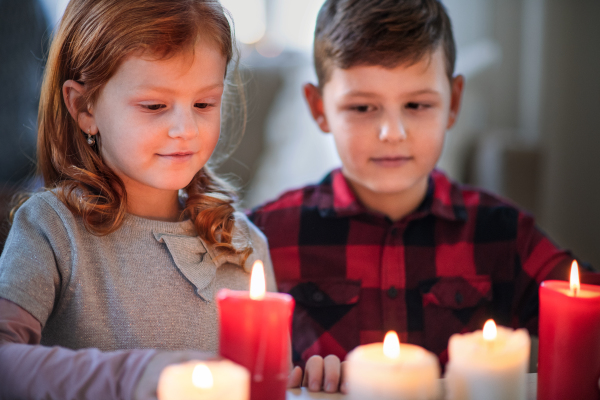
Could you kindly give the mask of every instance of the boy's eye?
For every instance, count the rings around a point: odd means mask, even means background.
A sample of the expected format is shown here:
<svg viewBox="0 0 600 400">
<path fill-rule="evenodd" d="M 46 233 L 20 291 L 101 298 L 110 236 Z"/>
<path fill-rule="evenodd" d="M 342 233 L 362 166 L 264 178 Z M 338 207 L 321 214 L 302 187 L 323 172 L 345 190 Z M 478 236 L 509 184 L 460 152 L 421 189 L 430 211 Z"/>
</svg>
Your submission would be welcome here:
<svg viewBox="0 0 600 400">
<path fill-rule="evenodd" d="M 410 102 L 406 104 L 406 108 L 408 109 L 415 110 L 421 110 L 429 107 L 429 105 L 422 103 Z"/>
<path fill-rule="evenodd" d="M 158 110 L 167 107 L 163 104 L 149 104 L 151 105 L 147 105 L 143 106 L 145 107 L 149 110 L 153 111 L 157 111 Z"/>
<path fill-rule="evenodd" d="M 203 109 L 207 108 L 211 105 L 208 103 L 195 103 L 195 105 L 194 106 L 198 108 Z"/>
</svg>

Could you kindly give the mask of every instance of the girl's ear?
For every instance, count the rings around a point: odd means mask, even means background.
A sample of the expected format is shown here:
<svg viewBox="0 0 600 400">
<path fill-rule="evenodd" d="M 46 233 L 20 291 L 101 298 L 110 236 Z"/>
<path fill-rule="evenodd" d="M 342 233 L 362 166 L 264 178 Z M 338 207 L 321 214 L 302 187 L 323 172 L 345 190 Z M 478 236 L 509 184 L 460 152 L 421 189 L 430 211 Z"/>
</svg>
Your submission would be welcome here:
<svg viewBox="0 0 600 400">
<path fill-rule="evenodd" d="M 97 129 L 92 111 L 89 109 L 80 112 L 77 106 L 78 106 L 83 99 L 83 95 L 85 94 L 85 89 L 83 85 L 73 80 L 68 80 L 63 84 L 62 91 L 64 100 L 70 114 L 83 132 L 94 135 L 97 133 Z"/>
<path fill-rule="evenodd" d="M 323 101 L 322 96 L 319 89 L 312 84 L 308 83 L 303 86 L 304 94 L 312 115 L 319 127 L 323 132 L 329 133 L 330 131 L 325 113 L 324 112 Z"/>
</svg>

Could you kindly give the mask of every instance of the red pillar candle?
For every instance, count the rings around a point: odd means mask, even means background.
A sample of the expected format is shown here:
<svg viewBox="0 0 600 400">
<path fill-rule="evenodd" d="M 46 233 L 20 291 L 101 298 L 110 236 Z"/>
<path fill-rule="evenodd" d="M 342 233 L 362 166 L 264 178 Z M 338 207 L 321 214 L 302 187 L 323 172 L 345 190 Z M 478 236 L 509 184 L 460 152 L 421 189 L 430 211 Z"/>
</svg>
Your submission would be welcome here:
<svg viewBox="0 0 600 400">
<path fill-rule="evenodd" d="M 571 400 L 575 399 L 600 400 L 600 390 L 597 383 L 600 378 L 600 286 L 579 284 L 579 279 L 575 280 L 572 272 L 572 282 L 558 281 L 543 281 L 540 287 L 539 344 L 538 383 L 538 400 Z M 573 271 L 577 271 L 577 266 L 574 261 Z"/>
<path fill-rule="evenodd" d="M 291 364 L 290 332 L 294 301 L 290 295 L 281 293 L 266 293 L 263 266 L 255 263 L 252 274 L 250 292 L 223 289 L 218 292 L 217 298 L 220 320 L 220 355 L 246 367 L 251 373 L 251 400 L 286 400 L 286 386 Z"/>
</svg>

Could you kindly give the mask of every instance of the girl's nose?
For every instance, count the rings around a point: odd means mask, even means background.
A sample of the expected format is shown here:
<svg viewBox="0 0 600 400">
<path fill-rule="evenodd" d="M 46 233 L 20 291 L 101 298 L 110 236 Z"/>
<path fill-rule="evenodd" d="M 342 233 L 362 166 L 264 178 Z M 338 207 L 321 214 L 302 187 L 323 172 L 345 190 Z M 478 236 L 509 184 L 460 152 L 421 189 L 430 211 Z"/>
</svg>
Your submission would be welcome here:
<svg viewBox="0 0 600 400">
<path fill-rule="evenodd" d="M 382 124 L 380 129 L 379 136 L 379 140 L 386 141 L 393 142 L 406 140 L 407 136 L 405 127 L 400 118 L 389 118 Z"/>
<path fill-rule="evenodd" d="M 199 134 L 195 116 L 193 110 L 189 110 L 179 109 L 174 112 L 173 116 L 173 120 L 169 129 L 168 133 L 170 137 L 175 138 L 179 138 L 183 139 L 188 140 L 193 138 Z"/>
</svg>

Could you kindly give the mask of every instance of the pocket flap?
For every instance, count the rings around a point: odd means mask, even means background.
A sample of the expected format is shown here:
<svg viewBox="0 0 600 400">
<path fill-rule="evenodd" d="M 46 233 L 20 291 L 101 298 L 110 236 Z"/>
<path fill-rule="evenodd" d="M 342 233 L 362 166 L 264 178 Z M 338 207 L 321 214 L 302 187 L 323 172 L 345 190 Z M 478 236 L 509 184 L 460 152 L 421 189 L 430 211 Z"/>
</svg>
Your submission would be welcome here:
<svg viewBox="0 0 600 400">
<path fill-rule="evenodd" d="M 491 281 L 489 276 L 472 276 L 468 277 L 442 277 L 425 283 L 420 286 L 423 302 L 423 306 L 432 305 L 443 307 L 459 309 L 464 308 L 477 307 L 482 301 L 492 301 L 492 290 Z"/>
<path fill-rule="evenodd" d="M 332 279 L 323 280 L 286 281 L 279 282 L 279 290 L 288 293 L 293 296 L 297 303 L 310 307 L 325 307 L 339 305 L 348 305 L 357 303 L 359 299 L 361 284 L 360 280 Z"/>
</svg>

